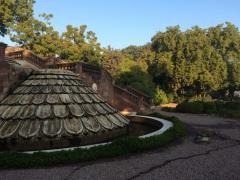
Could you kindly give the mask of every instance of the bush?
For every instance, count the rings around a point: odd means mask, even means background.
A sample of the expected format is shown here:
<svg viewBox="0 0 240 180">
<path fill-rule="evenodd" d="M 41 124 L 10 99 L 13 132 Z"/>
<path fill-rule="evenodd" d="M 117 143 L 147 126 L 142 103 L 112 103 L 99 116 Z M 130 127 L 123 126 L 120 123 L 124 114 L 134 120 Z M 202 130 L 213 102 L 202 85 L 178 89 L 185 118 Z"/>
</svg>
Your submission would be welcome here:
<svg viewBox="0 0 240 180">
<path fill-rule="evenodd" d="M 161 110 L 168 112 L 176 112 L 176 108 L 166 107 L 162 107 Z"/>
<path fill-rule="evenodd" d="M 212 97 L 209 95 L 203 96 L 199 95 L 201 96 L 194 96 L 189 99 L 190 102 L 199 101 L 209 102 L 212 101 Z"/>
<path fill-rule="evenodd" d="M 226 109 L 236 110 L 240 111 L 240 103 L 238 102 L 225 102 L 224 105 Z"/>
<path fill-rule="evenodd" d="M 154 97 L 154 104 L 156 104 L 156 105 L 168 103 L 168 98 L 166 94 L 162 89 L 156 88 L 156 91 Z"/>
<path fill-rule="evenodd" d="M 188 104 L 190 103 L 186 102 L 181 102 L 183 103 L 178 104 L 176 108 L 176 111 L 179 112 L 187 113 L 188 111 Z"/>
<path fill-rule="evenodd" d="M 204 113 L 210 114 L 214 114 L 218 112 L 217 111 L 216 103 L 213 101 L 209 102 L 205 102 L 203 103 L 204 107 Z"/>
<path fill-rule="evenodd" d="M 186 101 L 186 98 L 183 96 L 176 96 L 178 97 L 174 97 L 176 98 L 174 99 L 176 103 L 180 104 Z"/>
<path fill-rule="evenodd" d="M 174 102 L 174 95 L 170 93 L 168 95 L 167 93 L 168 103 Z"/>
<path fill-rule="evenodd" d="M 240 109 L 239 111 L 235 111 L 231 113 L 231 117 L 233 118 L 240 119 Z"/>
<path fill-rule="evenodd" d="M 202 102 L 198 101 L 193 101 L 195 102 L 184 102 L 180 104 L 176 107 L 176 109 L 178 112 L 189 113 L 197 113 L 195 114 L 199 113 L 199 114 L 204 112 L 204 107 Z"/>
<path fill-rule="evenodd" d="M 179 104 L 176 109 L 177 112 L 190 113 L 202 113 L 213 114 L 218 115 L 223 117 L 227 117 L 240 119 L 240 103 L 238 102 L 233 102 L 215 101 L 202 102 L 200 101 L 195 101 L 191 102 L 184 102 Z"/>
<path fill-rule="evenodd" d="M 222 101 L 214 101 L 216 108 L 218 114 L 220 110 L 223 109 L 224 109 L 224 104 L 226 104 Z"/>
</svg>

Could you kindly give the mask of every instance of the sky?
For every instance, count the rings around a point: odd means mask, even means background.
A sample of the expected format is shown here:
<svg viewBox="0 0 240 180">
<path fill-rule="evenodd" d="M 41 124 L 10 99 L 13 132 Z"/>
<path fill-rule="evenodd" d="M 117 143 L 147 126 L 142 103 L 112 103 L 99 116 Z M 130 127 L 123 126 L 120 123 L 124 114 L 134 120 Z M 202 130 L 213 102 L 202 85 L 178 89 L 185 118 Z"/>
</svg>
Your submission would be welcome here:
<svg viewBox="0 0 240 180">
<path fill-rule="evenodd" d="M 205 28 L 229 21 L 239 27 L 240 27 L 240 0 L 36 0 L 36 3 L 34 7 L 35 15 L 45 12 L 46 13 L 51 13 L 55 16 L 51 19 L 52 24 L 57 31 L 62 32 L 65 30 L 66 25 L 70 24 L 77 27 L 84 24 L 88 26 L 88 30 L 95 32 L 98 40 L 104 48 L 109 45 L 114 48 L 123 48 L 132 45 L 143 45 L 151 41 L 151 39 L 158 31 L 165 31 L 166 27 L 171 26 L 180 25 L 181 29 L 185 30 L 197 25 L 203 28 Z M 5 38 L 5 42 L 11 45 L 14 45 L 7 38 Z"/>
</svg>

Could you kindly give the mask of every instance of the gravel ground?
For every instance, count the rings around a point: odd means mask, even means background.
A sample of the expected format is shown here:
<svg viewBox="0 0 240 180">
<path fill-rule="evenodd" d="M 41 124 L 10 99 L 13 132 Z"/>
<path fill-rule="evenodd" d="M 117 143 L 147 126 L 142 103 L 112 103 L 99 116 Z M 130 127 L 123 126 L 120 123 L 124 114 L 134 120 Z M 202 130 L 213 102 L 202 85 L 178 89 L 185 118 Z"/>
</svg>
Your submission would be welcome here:
<svg viewBox="0 0 240 180">
<path fill-rule="evenodd" d="M 140 154 L 107 159 L 94 162 L 84 163 L 70 166 L 41 169 L 34 169 L 0 170 L 0 179 L 21 179 L 25 180 L 32 179 L 36 180 L 41 179 L 64 180 L 81 179 L 92 180 L 97 179 L 102 180 L 130 180 L 134 179 L 139 180 L 151 179 L 162 180 L 186 180 L 190 179 L 197 180 L 240 180 L 240 121 L 204 115 L 197 115 L 176 113 L 160 112 L 164 114 L 176 116 L 189 125 L 192 130 L 190 136 L 186 138 L 181 142 L 178 142 L 167 147 Z M 195 143 L 194 140 L 197 132 L 204 130 L 211 132 L 209 143 Z"/>
</svg>

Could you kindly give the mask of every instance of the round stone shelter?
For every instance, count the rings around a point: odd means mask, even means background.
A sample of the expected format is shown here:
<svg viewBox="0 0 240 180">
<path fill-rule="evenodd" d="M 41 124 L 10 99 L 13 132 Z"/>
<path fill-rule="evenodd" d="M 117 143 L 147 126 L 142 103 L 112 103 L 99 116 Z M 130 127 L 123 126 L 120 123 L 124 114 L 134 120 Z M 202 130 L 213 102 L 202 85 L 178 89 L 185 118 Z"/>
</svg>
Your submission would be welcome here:
<svg viewBox="0 0 240 180">
<path fill-rule="evenodd" d="M 33 71 L 30 76 L 17 87 L 6 97 L 0 102 L 0 150 L 18 150 L 22 151 L 29 150 L 36 150 L 58 148 L 71 147 L 101 142 L 112 139 L 127 133 L 127 128 L 130 121 L 120 114 L 113 108 L 93 90 L 89 87 L 80 79 L 78 75 L 70 71 L 64 70 L 45 69 L 41 70 Z"/>
</svg>

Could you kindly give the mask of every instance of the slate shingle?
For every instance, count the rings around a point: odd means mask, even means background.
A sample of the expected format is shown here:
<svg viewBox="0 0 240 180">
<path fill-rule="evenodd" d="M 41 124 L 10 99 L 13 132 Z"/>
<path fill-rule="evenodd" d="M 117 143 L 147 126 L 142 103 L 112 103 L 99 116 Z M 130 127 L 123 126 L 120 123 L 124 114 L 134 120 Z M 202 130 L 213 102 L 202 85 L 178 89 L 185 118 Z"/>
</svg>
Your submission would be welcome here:
<svg viewBox="0 0 240 180">
<path fill-rule="evenodd" d="M 21 138 L 25 139 L 38 140 L 38 138 L 43 138 L 51 139 L 68 137 L 83 136 L 91 134 L 96 137 L 104 131 L 109 131 L 109 137 L 111 137 L 111 133 L 128 125 L 129 120 L 121 115 L 102 98 L 82 81 L 77 75 L 70 71 L 46 69 L 35 71 L 10 94 L 0 103 L 0 140 L 7 140 L 13 138 Z"/>
</svg>

